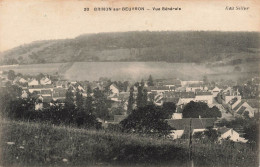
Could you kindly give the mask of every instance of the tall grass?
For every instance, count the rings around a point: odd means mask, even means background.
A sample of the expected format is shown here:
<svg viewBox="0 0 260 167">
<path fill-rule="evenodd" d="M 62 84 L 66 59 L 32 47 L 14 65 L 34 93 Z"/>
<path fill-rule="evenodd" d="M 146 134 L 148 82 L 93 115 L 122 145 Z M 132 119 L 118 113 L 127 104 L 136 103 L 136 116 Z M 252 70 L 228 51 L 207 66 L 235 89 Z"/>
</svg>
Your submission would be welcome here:
<svg viewBox="0 0 260 167">
<path fill-rule="evenodd" d="M 147 137 L 142 137 L 137 135 L 112 132 L 88 130 L 62 126 L 55 126 L 44 124 L 9 121 L 1 121 L 1 140 L 0 144 L 1 150 L 0 165 L 3 166 L 127 166 L 181 166 L 186 166 L 188 161 L 188 142 L 184 140 L 173 141 L 168 139 L 162 139 Z M 226 143 L 221 144 L 209 143 L 204 144 L 198 141 L 193 141 L 193 156 L 195 166 L 258 166 L 257 157 L 257 151 L 251 150 L 246 144 Z"/>
</svg>

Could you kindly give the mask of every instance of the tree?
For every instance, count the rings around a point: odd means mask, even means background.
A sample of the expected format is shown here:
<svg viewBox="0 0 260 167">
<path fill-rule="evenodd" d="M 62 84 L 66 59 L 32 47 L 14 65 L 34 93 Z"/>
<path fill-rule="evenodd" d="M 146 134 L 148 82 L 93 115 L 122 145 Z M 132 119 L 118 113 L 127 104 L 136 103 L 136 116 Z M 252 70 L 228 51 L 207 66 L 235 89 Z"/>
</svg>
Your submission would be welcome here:
<svg viewBox="0 0 260 167">
<path fill-rule="evenodd" d="M 85 103 L 85 109 L 87 113 L 91 115 L 94 109 L 93 108 L 93 99 L 91 95 L 92 91 L 91 87 L 90 86 L 89 84 L 87 87 L 87 97 Z"/>
<path fill-rule="evenodd" d="M 7 76 L 9 80 L 14 80 L 16 76 L 14 71 L 13 70 L 9 70 Z"/>
<path fill-rule="evenodd" d="M 162 108 L 163 112 L 165 113 L 164 116 L 165 119 L 171 119 L 173 113 L 175 112 L 176 108 L 176 107 L 175 103 L 171 102 L 164 102 Z"/>
<path fill-rule="evenodd" d="M 209 140 L 213 142 L 217 140 L 218 140 L 219 135 L 217 131 L 218 130 L 213 129 L 212 127 L 208 127 L 206 131 L 205 130 L 204 134 Z"/>
<path fill-rule="evenodd" d="M 147 105 L 148 100 L 148 96 L 147 91 L 148 90 L 144 89 L 144 82 L 142 81 L 139 85 L 138 83 L 137 89 L 138 87 L 138 92 L 136 100 L 137 107 L 145 107 L 143 106 Z"/>
<path fill-rule="evenodd" d="M 247 140 L 248 138 L 248 142 L 252 144 L 258 146 L 255 148 L 258 148 L 259 144 L 259 120 L 254 121 L 250 120 L 250 124 L 244 128 L 245 135 L 244 136 Z"/>
<path fill-rule="evenodd" d="M 125 132 L 129 132 L 147 134 L 157 135 L 161 136 L 169 134 L 171 129 L 172 129 L 167 123 L 164 118 L 164 114 L 161 108 L 154 105 L 146 105 L 148 106 L 140 107 L 138 108 L 132 111 L 132 112 L 127 118 L 120 122 L 120 124 Z"/>
<path fill-rule="evenodd" d="M 127 113 L 130 114 L 132 112 L 134 103 L 134 97 L 133 93 L 134 91 L 134 87 L 131 87 L 130 89 L 130 93 L 128 101 L 127 109 Z"/>
<path fill-rule="evenodd" d="M 83 98 L 82 93 L 79 89 L 76 89 L 76 104 L 77 108 L 82 109 L 83 109 L 84 102 Z"/>
<path fill-rule="evenodd" d="M 137 107 L 142 107 L 143 95 L 143 88 L 141 84 L 138 84 L 137 90 L 138 92 L 136 100 Z"/>
<path fill-rule="evenodd" d="M 36 77 L 36 78 L 39 82 L 43 77 L 44 79 L 45 75 L 41 73 L 39 73 Z"/>
<path fill-rule="evenodd" d="M 148 94 L 147 89 L 143 89 L 143 93 L 142 102 L 142 106 L 146 106 L 148 102 Z"/>
<path fill-rule="evenodd" d="M 93 90 L 94 94 L 94 103 L 95 111 L 94 109 L 95 116 L 101 119 L 105 120 L 105 119 L 109 118 L 109 113 L 108 108 L 110 108 L 110 104 L 108 100 L 107 99 L 106 94 L 100 90 L 98 89 L 100 88 L 97 88 Z"/>
<path fill-rule="evenodd" d="M 207 118 L 214 118 L 221 117 L 221 113 L 217 107 L 209 108 L 207 104 L 202 102 L 196 102 L 192 101 L 185 105 L 182 114 L 183 114 L 183 118 L 200 118 L 198 117 Z"/>
<path fill-rule="evenodd" d="M 153 79 L 151 75 L 149 75 L 148 82 L 147 81 L 148 86 L 154 86 Z"/>
<path fill-rule="evenodd" d="M 72 88 L 69 88 L 66 93 L 65 104 L 65 108 L 70 109 L 74 109 L 75 108 L 74 101 L 74 95 L 72 91 Z"/>
</svg>

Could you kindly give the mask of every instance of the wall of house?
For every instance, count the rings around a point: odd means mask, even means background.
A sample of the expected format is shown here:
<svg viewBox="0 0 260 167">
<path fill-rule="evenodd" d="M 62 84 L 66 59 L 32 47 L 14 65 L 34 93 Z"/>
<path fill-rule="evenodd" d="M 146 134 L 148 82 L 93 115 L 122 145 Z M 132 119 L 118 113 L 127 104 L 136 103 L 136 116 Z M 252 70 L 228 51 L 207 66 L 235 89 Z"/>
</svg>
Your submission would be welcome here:
<svg viewBox="0 0 260 167">
<path fill-rule="evenodd" d="M 170 134 L 170 136 L 174 139 L 176 139 L 181 138 L 184 132 L 184 130 L 172 130 Z"/>
<path fill-rule="evenodd" d="M 181 105 L 182 104 L 186 104 L 192 101 L 195 101 L 195 98 L 182 98 L 180 99 L 178 104 Z"/>
<path fill-rule="evenodd" d="M 173 119 L 182 119 L 182 113 L 173 113 L 172 118 Z"/>
<path fill-rule="evenodd" d="M 115 87 L 112 85 L 111 84 L 110 88 L 113 94 L 119 94 L 119 90 Z"/>
<path fill-rule="evenodd" d="M 227 103 L 234 98 L 238 98 L 236 99 L 241 100 L 241 96 L 237 96 L 236 95 L 232 96 L 225 96 L 225 103 Z"/>
<path fill-rule="evenodd" d="M 225 133 L 221 135 L 220 139 L 225 139 L 229 138 L 230 135 L 230 140 L 235 141 L 239 141 L 240 136 L 239 135 L 237 132 L 232 129 L 231 129 Z"/>
<path fill-rule="evenodd" d="M 28 86 L 39 85 L 39 82 L 35 80 L 34 80 L 30 82 L 29 81 Z"/>
<path fill-rule="evenodd" d="M 198 101 L 204 102 L 208 104 L 212 104 L 213 102 L 213 96 L 211 95 L 205 95 L 201 96 L 196 96 L 195 99 L 196 102 L 200 102 Z"/>
</svg>

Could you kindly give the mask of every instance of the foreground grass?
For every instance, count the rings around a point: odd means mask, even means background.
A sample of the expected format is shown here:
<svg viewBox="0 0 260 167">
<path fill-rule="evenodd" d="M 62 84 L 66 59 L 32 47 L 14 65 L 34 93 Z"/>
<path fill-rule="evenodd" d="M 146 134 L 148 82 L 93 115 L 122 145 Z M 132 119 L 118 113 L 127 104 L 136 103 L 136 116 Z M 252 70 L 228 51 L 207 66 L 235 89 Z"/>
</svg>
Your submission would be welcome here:
<svg viewBox="0 0 260 167">
<path fill-rule="evenodd" d="M 0 124 L 1 128 L 1 140 L 0 145 L 1 149 L 0 160 L 0 165 L 5 166 L 124 166 L 187 166 L 188 156 L 187 141 L 173 141 L 165 139 L 157 139 L 132 135 L 99 131 L 95 131 L 65 127 L 60 127 L 42 124 L 17 122 L 2 121 Z M 193 154 L 195 166 L 258 166 L 258 153 L 254 151 L 244 144 L 209 144 L 211 143 L 204 144 L 194 141 Z"/>
</svg>

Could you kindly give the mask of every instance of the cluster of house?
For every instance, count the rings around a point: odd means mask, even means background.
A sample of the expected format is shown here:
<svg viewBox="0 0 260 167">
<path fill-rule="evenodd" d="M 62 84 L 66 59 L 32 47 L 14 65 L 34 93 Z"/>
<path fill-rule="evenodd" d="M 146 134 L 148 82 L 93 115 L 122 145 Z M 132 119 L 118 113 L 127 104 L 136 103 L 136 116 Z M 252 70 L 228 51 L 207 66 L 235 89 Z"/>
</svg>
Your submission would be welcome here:
<svg viewBox="0 0 260 167">
<path fill-rule="evenodd" d="M 247 113 L 249 117 L 253 117 L 257 111 L 259 113 L 259 101 L 252 99 L 243 99 L 237 90 L 234 90 L 232 87 L 222 88 L 216 86 L 212 87 L 205 85 L 203 81 L 182 81 L 178 79 L 170 79 L 166 80 L 155 80 L 154 85 L 156 86 L 149 86 L 145 83 L 144 87 L 147 91 L 149 97 L 153 97 L 152 100 L 155 105 L 160 106 L 165 102 L 174 102 L 176 105 L 176 112 L 172 115 L 172 119 L 166 121 L 175 129 L 172 134 L 173 139 L 179 138 L 186 134 L 190 124 L 190 119 L 182 118 L 182 110 L 184 105 L 192 101 L 199 102 L 203 102 L 207 104 L 211 107 L 214 106 L 224 106 L 225 110 L 229 111 L 234 115 L 243 115 Z M 80 90 L 83 96 L 87 96 L 86 92 L 89 85 L 93 89 L 97 87 L 102 90 L 107 86 L 107 83 L 103 81 L 83 82 L 69 82 L 65 80 L 52 81 L 48 75 L 46 75 L 39 80 L 34 78 L 26 79 L 22 77 L 16 77 L 12 82 L 17 85 L 21 86 L 23 90 L 22 93 L 21 98 L 28 98 L 29 95 L 35 95 L 38 99 L 35 105 L 35 110 L 40 110 L 44 108 L 44 103 L 49 105 L 54 101 L 64 104 L 68 87 L 72 89 L 72 91 Z M 206 131 L 207 127 L 214 127 L 221 135 L 221 139 L 229 138 L 234 141 L 241 142 L 247 142 L 238 132 L 233 129 L 222 127 L 217 128 L 216 124 L 217 120 L 209 118 L 193 118 L 191 122 L 193 133 Z M 127 105 L 130 93 L 128 88 L 125 92 L 120 90 L 116 84 L 113 83 L 109 85 L 110 93 L 108 97 L 112 102 L 112 107 L 118 107 L 120 104 L 126 112 L 127 109 Z M 128 115 L 115 115 L 113 123 L 118 123 Z M 134 96 L 137 96 L 137 87 L 134 87 Z M 216 97 L 220 97 L 221 102 L 215 100 Z M 4 78 L 0 78 L 2 82 Z"/>
<path fill-rule="evenodd" d="M 156 86 L 149 86 L 145 85 L 146 90 L 147 88 L 148 94 L 154 94 L 154 105 L 161 106 L 165 102 L 174 102 L 177 106 L 176 111 L 172 116 L 172 118 L 167 120 L 168 124 L 174 129 L 170 135 L 175 139 L 180 138 L 188 134 L 191 127 L 193 134 L 200 132 L 205 132 L 209 126 L 216 130 L 219 134 L 219 140 L 227 139 L 231 140 L 235 142 L 247 142 L 247 140 L 241 136 L 244 134 L 241 131 L 230 128 L 222 127 L 218 127 L 218 119 L 210 118 L 192 118 L 190 123 L 190 118 L 183 118 L 181 111 L 184 105 L 192 101 L 198 102 L 202 102 L 207 103 L 209 107 L 215 106 L 222 109 L 230 111 L 228 109 L 222 106 L 223 105 L 232 109 L 231 112 L 234 116 L 243 116 L 244 113 L 248 111 L 249 117 L 253 117 L 257 111 L 259 113 L 259 102 L 255 99 L 242 99 L 238 91 L 233 89 L 232 87 L 220 88 L 216 86 L 212 87 L 205 86 L 204 81 L 182 81 L 176 79 L 169 81 L 161 81 L 156 83 Z M 122 101 L 122 99 L 127 103 L 127 100 L 122 97 L 123 93 L 118 91 L 115 84 L 111 87 L 113 94 L 112 99 L 116 101 Z M 126 115 L 114 115 L 114 123 L 118 123 L 124 119 L 125 119 Z M 222 99 L 222 103 L 219 104 L 215 99 L 219 95 Z M 137 90 L 135 88 L 135 93 Z"/>
<path fill-rule="evenodd" d="M 224 107 L 225 106 L 233 115 L 238 116 L 242 116 L 246 114 L 248 114 L 249 117 L 254 117 L 255 113 L 258 113 L 259 111 L 259 100 L 255 99 L 242 99 L 242 98 L 239 92 L 230 87 L 229 87 L 222 91 L 221 92 L 221 101 Z"/>
<path fill-rule="evenodd" d="M 171 136 L 175 139 L 182 138 L 180 137 L 188 138 L 189 134 L 190 134 L 190 130 L 192 130 L 192 135 L 194 135 L 197 133 L 203 133 L 210 127 L 217 131 L 217 132 L 219 135 L 218 139 L 219 141 L 226 140 L 231 140 L 235 142 L 243 142 L 243 143 L 247 142 L 247 140 L 241 136 L 238 132 L 231 128 L 221 127 L 217 127 L 216 124 L 216 119 L 212 118 L 191 118 L 193 119 L 187 118 L 184 118 L 180 119 L 171 119 L 167 120 L 168 124 L 173 128 L 176 130 L 172 130 Z"/>
</svg>

